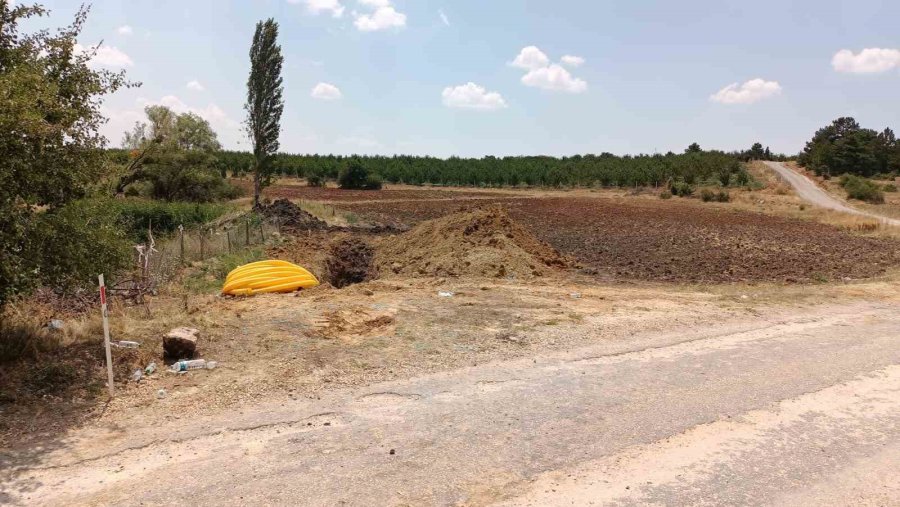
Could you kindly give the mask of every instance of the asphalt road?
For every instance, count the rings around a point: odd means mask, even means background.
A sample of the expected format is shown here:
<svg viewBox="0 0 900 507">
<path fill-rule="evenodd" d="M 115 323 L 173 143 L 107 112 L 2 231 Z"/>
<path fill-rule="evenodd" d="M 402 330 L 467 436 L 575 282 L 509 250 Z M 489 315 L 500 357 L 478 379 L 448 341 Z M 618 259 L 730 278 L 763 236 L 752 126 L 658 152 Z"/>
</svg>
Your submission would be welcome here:
<svg viewBox="0 0 900 507">
<path fill-rule="evenodd" d="M 789 168 L 778 162 L 765 161 L 766 165 L 777 173 L 794 188 L 798 196 L 810 203 L 820 207 L 866 217 L 878 219 L 888 225 L 900 226 L 900 220 L 890 218 L 853 208 L 842 201 L 835 198 L 819 187 L 805 176 Z"/>
<path fill-rule="evenodd" d="M 738 324 L 726 323 L 690 334 L 662 334 L 607 340 L 593 347 L 520 360 L 485 364 L 450 372 L 323 395 L 321 399 L 263 403 L 189 425 L 133 429 L 127 440 L 107 447 L 100 438 L 69 443 L 61 449 L 10 457 L 0 473 L 0 503 L 30 505 L 161 505 L 176 504 L 227 505 L 600 505 L 760 505 L 900 505 L 900 320 L 900 306 L 886 303 L 865 303 L 766 316 Z"/>
</svg>

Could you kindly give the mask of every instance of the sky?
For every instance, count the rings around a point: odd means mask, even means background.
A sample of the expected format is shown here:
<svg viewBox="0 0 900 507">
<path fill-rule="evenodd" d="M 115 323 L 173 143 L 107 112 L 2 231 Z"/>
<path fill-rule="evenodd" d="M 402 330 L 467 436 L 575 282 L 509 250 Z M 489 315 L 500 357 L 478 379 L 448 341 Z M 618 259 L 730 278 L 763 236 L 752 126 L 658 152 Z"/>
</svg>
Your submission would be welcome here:
<svg viewBox="0 0 900 507">
<path fill-rule="evenodd" d="M 706 149 L 744 150 L 757 140 L 777 152 L 797 153 L 816 130 L 840 116 L 854 116 L 864 127 L 900 129 L 900 2 L 895 0 L 817 1 L 693 1 L 637 0 L 626 2 L 555 0 L 137 0 L 123 1 L 95 0 L 79 43 L 87 48 L 103 42 L 92 65 L 123 70 L 142 87 L 119 91 L 105 101 L 103 112 L 111 119 L 102 132 L 118 147 L 126 129 L 142 118 L 144 105 L 164 103 L 179 112 L 192 111 L 208 119 L 226 148 L 247 150 L 250 146 L 242 129 L 250 44 L 256 22 L 271 17 L 279 23 L 284 61 L 284 114 L 282 119 L 281 152 L 350 154 L 409 154 L 438 156 L 624 154 L 678 152 L 694 141 Z M 60 26 L 70 22 L 79 1 L 43 0 L 52 13 L 45 26 Z"/>
</svg>

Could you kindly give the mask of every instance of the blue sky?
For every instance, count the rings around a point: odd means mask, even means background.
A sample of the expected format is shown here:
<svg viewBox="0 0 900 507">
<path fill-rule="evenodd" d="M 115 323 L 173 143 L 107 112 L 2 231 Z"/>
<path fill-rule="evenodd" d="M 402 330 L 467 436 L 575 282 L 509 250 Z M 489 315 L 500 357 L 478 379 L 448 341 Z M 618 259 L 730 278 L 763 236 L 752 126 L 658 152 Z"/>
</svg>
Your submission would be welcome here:
<svg viewBox="0 0 900 507">
<path fill-rule="evenodd" d="M 111 120 L 103 132 L 118 146 L 124 130 L 141 117 L 142 104 L 163 103 L 200 114 L 212 122 L 226 148 L 248 148 L 241 130 L 250 41 L 256 21 L 273 16 L 280 23 L 286 102 L 281 140 L 282 151 L 303 153 L 400 153 L 467 156 L 598 153 L 607 151 L 619 154 L 679 151 L 695 140 L 706 148 L 741 149 L 758 140 L 778 151 L 796 153 L 817 128 L 842 115 L 853 115 L 866 127 L 900 129 L 900 1 L 672 1 L 352 0 L 148 0 L 120 1 L 96 0 L 80 43 L 89 46 L 103 39 L 106 49 L 96 65 L 125 68 L 143 87 L 119 92 L 107 100 L 105 110 Z M 49 24 L 61 25 L 69 22 L 78 2 L 44 1 L 53 12 Z"/>
</svg>

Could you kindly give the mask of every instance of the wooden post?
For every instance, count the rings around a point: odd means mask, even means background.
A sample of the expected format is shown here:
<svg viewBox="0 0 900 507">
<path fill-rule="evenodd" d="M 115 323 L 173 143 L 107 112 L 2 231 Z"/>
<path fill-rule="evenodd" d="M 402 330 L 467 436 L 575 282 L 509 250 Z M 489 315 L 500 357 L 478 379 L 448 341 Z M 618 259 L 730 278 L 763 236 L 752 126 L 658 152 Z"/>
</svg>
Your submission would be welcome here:
<svg viewBox="0 0 900 507">
<path fill-rule="evenodd" d="M 100 291 L 101 308 L 103 323 L 104 341 L 108 378 L 108 388 L 110 397 L 114 397 L 114 379 L 112 363 L 110 336 L 108 318 L 108 310 L 106 296 L 106 288 L 103 273 L 98 276 L 99 281 Z"/>
<path fill-rule="evenodd" d="M 245 232 L 246 232 L 245 236 L 246 242 L 246 246 L 250 246 L 250 221 L 249 216 L 246 220 L 246 227 Z"/>
<path fill-rule="evenodd" d="M 261 238 L 262 243 L 265 243 L 264 226 L 264 222 L 262 219 L 259 224 L 259 227 Z"/>
<path fill-rule="evenodd" d="M 201 261 L 205 259 L 205 236 L 206 238 L 205 230 L 201 228 L 199 232 L 200 232 L 200 259 Z"/>
<path fill-rule="evenodd" d="M 184 248 L 184 229 L 183 225 L 179 225 L 178 229 L 180 234 L 180 262 L 183 267 L 185 263 Z"/>
<path fill-rule="evenodd" d="M 232 245 L 230 233 L 230 230 L 226 230 L 227 243 L 228 253 L 231 254 L 232 252 Z"/>
</svg>

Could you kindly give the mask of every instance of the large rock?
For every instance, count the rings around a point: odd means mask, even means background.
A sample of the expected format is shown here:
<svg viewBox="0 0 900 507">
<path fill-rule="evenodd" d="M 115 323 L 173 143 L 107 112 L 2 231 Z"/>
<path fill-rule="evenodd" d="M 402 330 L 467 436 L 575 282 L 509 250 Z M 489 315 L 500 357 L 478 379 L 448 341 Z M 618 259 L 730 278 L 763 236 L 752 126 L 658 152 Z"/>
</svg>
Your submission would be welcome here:
<svg viewBox="0 0 900 507">
<path fill-rule="evenodd" d="M 196 352 L 199 333 L 197 329 L 181 327 L 173 329 L 163 337 L 163 346 L 165 357 L 173 359 L 189 359 L 193 358 Z"/>
</svg>

